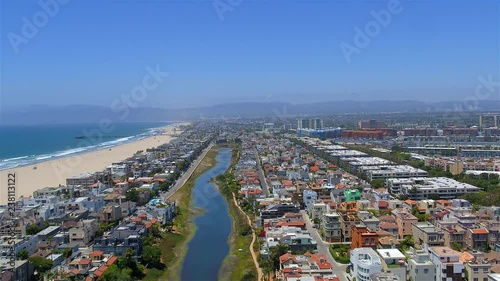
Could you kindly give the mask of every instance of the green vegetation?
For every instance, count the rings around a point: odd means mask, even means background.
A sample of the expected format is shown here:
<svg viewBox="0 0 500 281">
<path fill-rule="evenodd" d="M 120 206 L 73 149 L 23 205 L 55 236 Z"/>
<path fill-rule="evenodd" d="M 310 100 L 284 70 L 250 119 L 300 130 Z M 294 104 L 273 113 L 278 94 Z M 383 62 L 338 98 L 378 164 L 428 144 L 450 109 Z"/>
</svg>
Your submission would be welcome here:
<svg viewBox="0 0 500 281">
<path fill-rule="evenodd" d="M 412 235 L 407 235 L 409 236 L 405 236 L 401 242 L 400 241 L 401 250 L 403 253 L 410 249 L 410 247 L 415 247 L 415 245 L 414 240 Z"/>
<path fill-rule="evenodd" d="M 247 219 L 246 213 L 252 216 L 257 212 L 255 199 L 251 198 L 244 200 L 240 198 L 240 206 L 245 213 L 241 212 L 233 198 L 239 198 L 239 193 L 240 187 L 232 171 L 239 158 L 241 148 L 239 144 L 229 144 L 229 147 L 232 148 L 232 157 L 230 169 L 225 173 L 216 177 L 214 182 L 222 195 L 226 200 L 228 204 L 229 213 L 233 221 L 233 230 L 229 239 L 230 246 L 230 250 L 221 267 L 219 274 L 220 280 L 255 280 L 257 277 L 257 272 L 249 249 L 252 239 L 252 234 L 253 230 Z"/>
<path fill-rule="evenodd" d="M 145 246 L 143 250 L 142 257 L 142 262 L 148 266 L 150 265 L 154 267 L 161 264 L 161 251 L 158 247 L 152 246 Z"/>
<path fill-rule="evenodd" d="M 26 227 L 26 234 L 29 235 L 34 235 L 38 233 L 42 230 L 44 229 L 40 227 L 40 226 L 36 224 L 33 224 Z"/>
<path fill-rule="evenodd" d="M 350 247 L 349 245 L 341 244 L 336 244 L 331 246 L 329 250 L 332 255 L 333 258 L 339 263 L 345 264 L 349 264 L 350 260 L 350 258 L 348 254 L 349 249 L 350 251 Z"/>
<path fill-rule="evenodd" d="M 370 184 L 373 186 L 371 187 L 377 188 L 381 188 L 385 187 L 385 180 L 381 178 L 380 178 L 373 180 Z"/>
<path fill-rule="evenodd" d="M 32 280 L 43 280 L 42 276 L 52 268 L 53 264 L 53 262 L 49 259 L 44 258 L 38 256 L 32 257 L 28 258 L 28 261 L 32 264 L 35 272 L 36 270 L 35 279 Z"/>
<path fill-rule="evenodd" d="M 430 214 L 425 214 L 427 213 L 421 214 L 420 215 L 419 208 L 417 206 L 413 206 L 411 210 L 412 215 L 413 215 L 418 218 L 419 223 L 420 222 L 424 222 L 426 221 L 430 218 Z"/>
<path fill-rule="evenodd" d="M 459 252 L 463 251 L 463 248 L 461 244 L 457 242 L 453 242 L 452 245 L 452 249 L 457 251 L 461 251 Z"/>
<path fill-rule="evenodd" d="M 184 257 L 187 251 L 187 245 L 189 241 L 193 236 L 196 230 L 192 222 L 193 218 L 201 211 L 192 209 L 192 192 L 195 180 L 202 174 L 214 166 L 216 162 L 217 151 L 211 149 L 195 170 L 190 178 L 169 200 L 176 202 L 176 215 L 173 222 L 166 225 L 162 226 L 163 232 L 157 231 L 157 237 L 147 237 L 145 240 L 145 247 L 149 246 L 160 249 L 160 263 L 152 264 L 145 269 L 146 276 L 142 280 L 146 281 L 161 280 L 180 280 L 180 274 Z M 153 251 L 150 258 L 154 261 L 157 261 L 157 252 Z"/>
<path fill-rule="evenodd" d="M 469 194 L 462 196 L 469 201 L 474 205 L 487 206 L 500 206 L 500 181 L 497 174 L 493 174 L 491 175 L 483 174 L 479 176 L 465 175 L 460 175 L 456 177 L 459 181 L 470 184 L 475 185 L 483 190 L 478 193 Z"/>
<path fill-rule="evenodd" d="M 479 176 L 467 175 L 464 174 L 454 175 L 447 171 L 438 168 L 434 168 L 424 165 L 424 162 L 411 160 L 410 155 L 406 153 L 406 149 L 399 146 L 393 146 L 390 154 L 378 151 L 372 150 L 370 146 L 349 146 L 349 148 L 358 150 L 366 153 L 372 156 L 380 157 L 397 163 L 410 165 L 417 168 L 420 168 L 428 172 L 428 177 L 445 177 L 452 178 L 460 182 L 467 183 L 478 187 L 483 190 L 478 193 L 474 193 L 463 195 L 462 197 L 477 206 L 496 206 L 500 205 L 500 180 L 498 175 L 494 174 L 483 174 Z M 383 184 L 379 182 L 373 181 L 372 186 L 379 187 Z M 438 195 L 432 194 L 428 199 L 439 199 Z"/>
<path fill-rule="evenodd" d="M 64 259 L 65 259 L 69 258 L 72 254 L 73 253 L 71 248 L 68 248 L 64 250 L 62 254 Z"/>
<path fill-rule="evenodd" d="M 278 244 L 277 246 L 270 247 L 269 252 L 269 258 L 265 258 L 261 257 L 259 259 L 259 263 L 265 274 L 270 274 L 268 273 L 274 272 L 280 269 L 280 262 L 279 258 L 283 255 L 290 251 L 290 247 L 287 245 L 282 244 Z"/>
<path fill-rule="evenodd" d="M 122 257 L 118 258 L 117 262 L 109 267 L 103 274 L 101 278 L 104 281 L 132 280 L 141 280 L 144 276 L 144 267 L 136 262 L 133 257 L 135 255 L 131 249 L 127 249 Z"/>
<path fill-rule="evenodd" d="M 28 253 L 27 249 L 22 249 L 17 255 L 17 259 L 20 260 L 24 260 L 28 259 Z"/>
</svg>

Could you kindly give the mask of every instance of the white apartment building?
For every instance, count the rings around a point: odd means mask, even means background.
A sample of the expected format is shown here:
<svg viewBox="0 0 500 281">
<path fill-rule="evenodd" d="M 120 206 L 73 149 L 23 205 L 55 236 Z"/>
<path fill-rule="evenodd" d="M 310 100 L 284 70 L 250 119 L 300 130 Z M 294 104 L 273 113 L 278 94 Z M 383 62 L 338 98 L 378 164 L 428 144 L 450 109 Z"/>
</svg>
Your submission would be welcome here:
<svg viewBox="0 0 500 281">
<path fill-rule="evenodd" d="M 352 264 L 352 268 L 351 275 L 360 281 L 370 281 L 370 275 L 375 273 L 382 272 L 382 263 L 380 258 L 376 251 L 371 248 L 355 248 L 350 253 L 350 260 Z"/>
<path fill-rule="evenodd" d="M 466 183 L 462 183 L 450 178 L 442 177 L 425 178 L 421 177 L 413 177 L 404 179 L 390 178 L 385 181 L 389 189 L 392 193 L 397 194 L 407 195 L 409 199 L 416 200 L 421 200 L 428 199 L 432 195 L 436 195 L 443 199 L 453 199 L 462 194 L 475 193 L 481 190 L 477 187 Z"/>
</svg>

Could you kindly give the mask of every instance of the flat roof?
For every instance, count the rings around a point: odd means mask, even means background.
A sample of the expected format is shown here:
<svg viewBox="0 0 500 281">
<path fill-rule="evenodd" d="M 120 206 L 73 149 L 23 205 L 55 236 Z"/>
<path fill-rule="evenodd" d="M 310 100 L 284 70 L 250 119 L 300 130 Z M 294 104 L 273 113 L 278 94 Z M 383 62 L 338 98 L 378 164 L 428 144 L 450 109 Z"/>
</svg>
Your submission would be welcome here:
<svg viewBox="0 0 500 281">
<path fill-rule="evenodd" d="M 381 257 L 385 259 L 387 258 L 404 259 L 402 260 L 406 259 L 405 255 L 400 251 L 397 249 L 377 249 L 377 251 Z"/>
</svg>

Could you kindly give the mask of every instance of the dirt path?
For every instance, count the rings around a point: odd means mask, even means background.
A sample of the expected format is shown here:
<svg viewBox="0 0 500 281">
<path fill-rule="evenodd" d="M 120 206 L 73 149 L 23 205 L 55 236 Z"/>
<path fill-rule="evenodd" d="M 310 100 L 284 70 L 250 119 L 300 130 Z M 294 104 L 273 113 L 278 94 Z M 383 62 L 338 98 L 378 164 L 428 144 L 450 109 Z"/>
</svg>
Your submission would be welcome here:
<svg viewBox="0 0 500 281">
<path fill-rule="evenodd" d="M 249 248 L 251 253 L 254 264 L 257 270 L 258 275 L 258 279 L 256 280 L 261 281 L 263 278 L 263 273 L 258 263 L 257 255 L 254 250 L 253 246 L 257 238 L 250 218 L 241 208 L 237 202 L 237 201 L 235 196 L 233 192 L 233 200 L 235 204 L 238 208 L 240 212 L 242 212 L 246 217 L 248 221 L 248 224 L 251 226 L 252 230 L 252 241 Z"/>
</svg>

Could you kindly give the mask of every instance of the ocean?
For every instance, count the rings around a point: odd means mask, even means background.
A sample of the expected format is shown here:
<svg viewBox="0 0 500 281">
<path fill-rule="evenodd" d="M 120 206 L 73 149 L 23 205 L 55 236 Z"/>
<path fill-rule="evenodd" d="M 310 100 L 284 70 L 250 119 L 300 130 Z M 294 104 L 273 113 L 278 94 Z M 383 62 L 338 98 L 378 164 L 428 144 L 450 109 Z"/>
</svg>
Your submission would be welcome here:
<svg viewBox="0 0 500 281">
<path fill-rule="evenodd" d="M 0 170 L 3 170 L 36 163 L 53 159 L 87 152 L 100 149 L 108 148 L 137 140 L 160 133 L 159 128 L 173 124 L 175 122 L 130 122 L 132 123 L 92 124 L 65 124 L 43 125 L 26 125 L 0 126 Z"/>
</svg>

